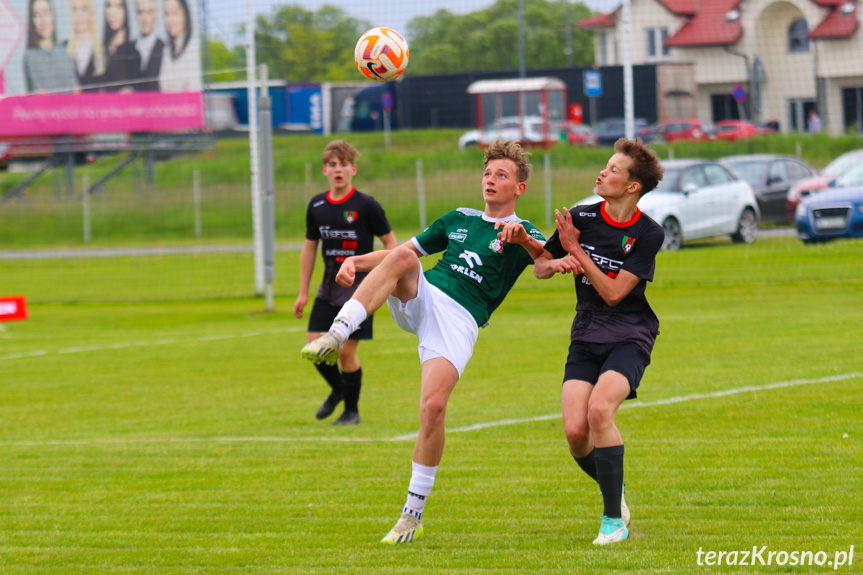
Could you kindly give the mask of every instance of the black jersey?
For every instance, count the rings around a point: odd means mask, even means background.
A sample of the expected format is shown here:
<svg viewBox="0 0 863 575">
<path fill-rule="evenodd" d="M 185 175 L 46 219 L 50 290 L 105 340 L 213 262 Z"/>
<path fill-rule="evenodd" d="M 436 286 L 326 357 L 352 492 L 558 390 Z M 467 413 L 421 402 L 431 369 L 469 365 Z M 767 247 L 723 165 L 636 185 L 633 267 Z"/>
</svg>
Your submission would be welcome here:
<svg viewBox="0 0 863 575">
<path fill-rule="evenodd" d="M 322 256 L 325 266 L 323 279 L 316 297 L 334 306 L 341 306 L 348 301 L 368 272 L 357 273 L 355 282 L 349 289 L 337 284 L 334 279 L 342 263 L 347 257 L 369 253 L 374 250 L 374 237 L 389 234 L 391 229 L 383 209 L 375 199 L 352 188 L 346 197 L 338 201 L 331 200 L 328 192 L 319 194 L 312 198 L 307 208 L 306 223 L 306 239 L 322 243 Z"/>
<path fill-rule="evenodd" d="M 633 219 L 623 223 L 612 220 L 605 211 L 605 201 L 590 206 L 575 206 L 570 212 L 574 226 L 580 231 L 579 244 L 603 272 L 613 278 L 623 269 L 642 278 L 629 294 L 614 307 L 607 305 L 584 274 L 575 277 L 577 299 L 576 316 L 572 325 L 571 340 L 595 343 L 612 343 L 622 341 L 634 341 L 650 354 L 658 332 L 659 321 L 647 302 L 645 294 L 647 282 L 653 280 L 656 256 L 664 241 L 664 232 L 662 227 L 639 210 Z M 567 255 L 560 242 L 559 235 L 555 232 L 544 247 L 555 259 Z"/>
</svg>

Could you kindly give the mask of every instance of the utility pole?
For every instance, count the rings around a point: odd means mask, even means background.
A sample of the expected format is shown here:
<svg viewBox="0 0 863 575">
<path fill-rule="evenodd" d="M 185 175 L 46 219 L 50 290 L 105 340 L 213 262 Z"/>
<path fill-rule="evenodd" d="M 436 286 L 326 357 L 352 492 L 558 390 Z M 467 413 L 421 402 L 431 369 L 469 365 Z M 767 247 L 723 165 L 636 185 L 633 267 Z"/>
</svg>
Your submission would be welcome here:
<svg viewBox="0 0 863 575">
<path fill-rule="evenodd" d="M 518 0 L 518 37 L 519 73 L 519 78 L 526 78 L 525 50 L 525 19 L 524 0 Z"/>
</svg>

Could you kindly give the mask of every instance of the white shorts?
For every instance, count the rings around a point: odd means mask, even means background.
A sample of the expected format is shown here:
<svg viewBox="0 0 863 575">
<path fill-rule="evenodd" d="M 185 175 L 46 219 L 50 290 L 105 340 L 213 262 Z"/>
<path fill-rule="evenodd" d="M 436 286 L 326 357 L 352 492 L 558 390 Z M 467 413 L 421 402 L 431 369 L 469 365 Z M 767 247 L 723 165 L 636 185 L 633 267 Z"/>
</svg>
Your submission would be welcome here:
<svg viewBox="0 0 863 575">
<path fill-rule="evenodd" d="M 389 297 L 387 303 L 394 321 L 404 330 L 417 335 L 419 339 L 418 351 L 421 363 L 433 358 L 442 357 L 448 360 L 457 370 L 460 378 L 472 355 L 473 348 L 478 336 L 478 327 L 476 321 L 468 311 L 438 288 L 428 282 L 421 270 L 418 279 L 417 296 L 405 303 L 393 296 Z"/>
</svg>

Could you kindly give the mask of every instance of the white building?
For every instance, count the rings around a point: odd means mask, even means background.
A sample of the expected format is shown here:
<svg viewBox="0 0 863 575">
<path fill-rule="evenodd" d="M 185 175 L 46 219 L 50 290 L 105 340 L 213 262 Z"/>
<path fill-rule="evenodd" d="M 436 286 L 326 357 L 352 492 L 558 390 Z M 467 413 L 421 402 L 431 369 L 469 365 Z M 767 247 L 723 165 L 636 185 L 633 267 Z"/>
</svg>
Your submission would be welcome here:
<svg viewBox="0 0 863 575">
<path fill-rule="evenodd" d="M 860 31 L 859 10 L 856 1 L 842 0 L 631 0 L 631 43 L 633 64 L 658 64 L 660 119 L 691 116 L 714 120 L 745 116 L 757 123 L 777 120 L 782 131 L 805 130 L 808 112 L 816 108 L 826 130 L 835 135 L 851 129 L 863 133 L 863 35 Z M 622 65 L 623 29 L 620 7 L 613 11 L 578 22 L 581 28 L 595 31 L 595 64 L 599 66 Z"/>
</svg>

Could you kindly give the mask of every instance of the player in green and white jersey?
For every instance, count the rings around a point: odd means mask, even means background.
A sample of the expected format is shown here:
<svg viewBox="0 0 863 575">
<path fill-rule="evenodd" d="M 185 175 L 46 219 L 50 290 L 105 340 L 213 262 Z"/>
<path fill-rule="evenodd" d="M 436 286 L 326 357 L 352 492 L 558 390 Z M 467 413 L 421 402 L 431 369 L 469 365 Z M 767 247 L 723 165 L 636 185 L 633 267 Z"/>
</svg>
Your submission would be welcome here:
<svg viewBox="0 0 863 575">
<path fill-rule="evenodd" d="M 315 363 L 335 361 L 344 342 L 366 317 L 387 302 L 393 317 L 400 327 L 418 336 L 421 367 L 420 428 L 413 452 L 412 473 L 406 502 L 399 520 L 381 542 L 392 544 L 409 542 L 423 535 L 422 519 L 425 502 L 431 491 L 445 444 L 444 420 L 449 397 L 470 359 L 479 328 L 485 325 L 524 269 L 543 254 L 544 238 L 539 230 L 515 214 L 516 200 L 524 193 L 531 166 L 526 159 L 527 155 L 517 143 L 497 140 L 486 150 L 482 183 L 485 210 L 459 208 L 441 217 L 422 233 L 393 250 L 381 250 L 349 258 L 343 263 L 335 281 L 351 286 L 357 273 L 371 270 L 352 298 L 343 306 L 329 331 L 303 348 L 302 355 Z M 433 268 L 424 273 L 418 257 L 442 251 L 446 252 Z"/>
</svg>

